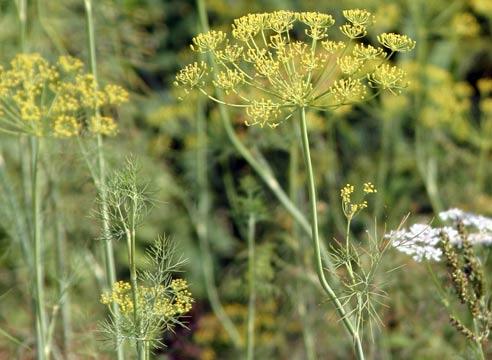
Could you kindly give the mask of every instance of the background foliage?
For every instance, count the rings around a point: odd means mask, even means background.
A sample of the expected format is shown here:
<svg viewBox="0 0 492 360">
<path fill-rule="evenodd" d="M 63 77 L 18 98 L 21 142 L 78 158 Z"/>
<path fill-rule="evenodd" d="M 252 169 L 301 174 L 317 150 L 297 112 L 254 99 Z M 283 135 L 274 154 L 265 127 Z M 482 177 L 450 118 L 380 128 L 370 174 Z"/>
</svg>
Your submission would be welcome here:
<svg viewBox="0 0 492 360">
<path fill-rule="evenodd" d="M 142 178 L 151 180 L 157 202 L 138 238 L 139 260 L 158 232 L 170 235 L 188 260 L 185 273 L 196 301 L 186 328 L 166 338 L 165 359 L 232 359 L 236 350 L 211 310 L 205 289 L 202 261 L 207 261 L 196 236 L 200 218 L 196 204 L 206 195 L 211 204 L 208 219 L 212 266 L 220 300 L 244 337 L 246 333 L 247 293 L 246 211 L 239 200 L 247 195 L 240 185 L 245 177 L 252 176 L 262 215 L 257 225 L 256 274 L 258 280 L 256 357 L 260 359 L 304 359 L 304 350 L 301 327 L 307 323 L 315 338 L 314 346 L 320 359 L 346 359 L 351 350 L 328 301 L 323 299 L 313 279 L 310 249 L 304 250 L 307 269 L 297 262 L 296 252 L 308 242 L 286 211 L 229 142 L 219 119 L 216 106 L 207 103 L 206 113 L 208 130 L 206 171 L 210 184 L 204 190 L 198 182 L 200 142 L 197 138 L 198 99 L 191 97 L 178 102 L 172 83 L 176 70 L 193 58 L 188 45 L 199 29 L 195 2 L 179 0 L 99 0 L 95 6 L 98 59 L 102 79 L 121 84 L 131 92 L 131 101 L 119 114 L 119 134 L 106 142 L 112 170 L 118 168 L 130 153 L 140 160 Z M 326 242 L 343 238 L 344 226 L 338 191 L 346 182 L 358 185 L 371 180 L 379 189 L 370 205 L 354 223 L 354 241 L 366 242 L 365 229 L 383 231 L 397 227 L 408 212 L 414 220 L 430 221 L 439 210 L 456 207 L 492 216 L 491 148 L 492 144 L 492 91 L 479 90 L 480 79 L 492 77 L 492 3 L 488 0 L 403 0 L 285 1 L 209 0 L 207 6 L 212 28 L 226 28 L 234 18 L 252 12 L 282 9 L 328 12 L 339 18 L 342 9 L 362 7 L 374 12 L 377 20 L 374 33 L 392 31 L 408 34 L 418 42 L 414 52 L 396 59 L 408 71 L 411 84 L 401 97 L 385 95 L 365 105 L 345 108 L 332 114 L 311 114 L 309 120 L 314 165 L 316 169 L 321 229 Z M 56 289 L 62 277 L 69 282 L 73 331 L 70 346 L 74 359 L 102 358 L 106 350 L 98 338 L 97 325 L 107 309 L 99 302 L 102 274 L 98 224 L 91 215 L 97 196 L 75 142 L 51 141 L 41 162 L 48 176 L 44 179 L 50 199 L 56 187 L 58 196 L 44 210 L 47 257 L 47 289 Z M 387 305 L 379 308 L 383 326 L 374 331 L 369 353 L 373 359 L 411 359 L 458 358 L 466 355 L 467 344 L 451 327 L 424 266 L 393 250 L 384 267 L 405 267 L 386 276 Z M 30 313 L 31 300 L 26 283 L 28 277 L 17 242 L 6 234 L 9 216 L 2 207 L 0 227 L 0 330 L 0 358 L 30 358 L 33 344 Z M 28 48 L 54 60 L 59 54 L 71 54 L 87 61 L 87 44 L 82 1 L 29 1 Z M 267 160 L 284 189 L 299 195 L 302 210 L 307 208 L 303 167 L 295 164 L 298 131 L 296 122 L 288 122 L 275 129 L 246 128 L 241 112 L 232 112 L 236 133 L 258 159 Z M 20 49 L 16 2 L 1 0 L 0 7 L 0 63 L 6 64 Z M 21 194 L 19 153 L 24 149 L 7 136 L 0 137 L 0 148 L 13 189 Z M 64 256 L 69 271 L 64 275 L 57 272 L 57 255 L 51 246 L 60 228 L 68 242 Z M 124 244 L 115 244 L 120 279 L 127 278 Z M 56 291 L 48 292 L 48 304 L 56 304 Z"/>
</svg>

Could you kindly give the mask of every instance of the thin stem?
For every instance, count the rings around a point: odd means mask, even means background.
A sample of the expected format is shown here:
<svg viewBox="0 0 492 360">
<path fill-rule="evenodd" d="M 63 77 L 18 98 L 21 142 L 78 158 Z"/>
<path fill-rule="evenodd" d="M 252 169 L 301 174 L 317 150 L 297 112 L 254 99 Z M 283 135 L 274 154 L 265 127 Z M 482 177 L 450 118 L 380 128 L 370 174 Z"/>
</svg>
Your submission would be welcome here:
<svg viewBox="0 0 492 360">
<path fill-rule="evenodd" d="M 20 47 L 22 52 L 25 53 L 27 50 L 27 0 L 17 0 L 18 14 L 20 25 Z"/>
<path fill-rule="evenodd" d="M 41 212 L 40 195 L 38 171 L 39 165 L 39 139 L 35 137 L 30 137 L 31 163 L 30 173 L 31 177 L 31 197 L 32 227 L 32 235 L 34 259 L 35 294 L 36 318 L 37 348 L 37 359 L 42 360 L 49 357 L 45 354 L 46 342 L 46 318 L 44 296 L 44 271 L 41 229 Z"/>
<path fill-rule="evenodd" d="M 112 242 L 109 236 L 110 230 L 106 186 L 106 178 L 105 161 L 103 147 L 103 138 L 99 133 L 97 136 L 97 163 L 99 176 L 96 180 L 93 176 L 93 180 L 96 184 L 101 200 L 101 209 L 104 235 L 104 240 L 102 240 L 105 260 L 106 280 L 106 284 L 107 290 L 111 288 L 112 284 L 116 282 L 116 273 L 113 246 Z M 95 36 L 92 0 L 84 0 L 87 26 L 86 26 L 88 41 L 90 64 L 91 72 L 94 78 L 95 86 L 98 87 L 97 59 L 96 57 Z M 120 337 L 118 323 L 115 337 L 117 349 L 117 360 L 123 360 L 125 359 L 123 348 L 119 341 Z M 118 321 L 119 317 L 119 309 L 117 305 L 112 303 L 112 311 L 115 315 L 115 320 Z M 97 117 L 99 114 L 99 108 L 93 109 Z"/>
<path fill-rule="evenodd" d="M 248 234 L 247 238 L 248 244 L 248 276 L 249 298 L 248 309 L 247 332 L 247 353 L 246 360 L 254 360 L 255 332 L 255 321 L 256 303 L 255 270 L 255 237 L 256 219 L 254 214 L 250 214 L 248 221 Z"/>
<path fill-rule="evenodd" d="M 1 200 L 5 201 L 10 213 L 12 214 L 13 226 L 15 229 L 15 234 L 14 238 L 19 241 L 22 253 L 25 261 L 29 269 L 32 269 L 33 259 L 32 249 L 30 245 L 30 236 L 24 215 L 13 188 L 5 169 L 5 162 L 0 150 L 0 193 L 4 196 Z"/>
<path fill-rule="evenodd" d="M 53 179 L 53 188 L 51 195 L 52 204 L 55 215 L 55 223 L 56 265 L 59 282 L 58 294 L 61 311 L 61 315 L 63 342 L 63 349 L 65 357 L 70 357 L 71 352 L 70 346 L 72 333 L 71 318 L 71 306 L 69 294 L 67 290 L 68 286 L 67 275 L 67 263 L 68 257 L 66 239 L 62 212 L 58 205 L 61 201 L 58 190 L 58 183 Z"/>
<path fill-rule="evenodd" d="M 476 175 L 476 186 L 478 194 L 481 194 L 484 188 L 484 180 L 486 171 L 488 152 L 489 154 L 489 147 L 486 138 L 482 137 L 480 140 L 480 145 L 479 156 Z"/>
<path fill-rule="evenodd" d="M 197 178 L 199 194 L 198 207 L 198 216 L 196 228 L 200 248 L 203 258 L 202 263 L 202 268 L 207 296 L 213 311 L 232 340 L 235 347 L 241 347 L 241 337 L 236 327 L 225 311 L 220 301 L 217 290 L 214 278 L 213 263 L 209 241 L 208 222 L 210 207 L 210 201 L 208 185 L 207 172 L 208 153 L 207 146 L 207 129 L 203 105 L 199 100 L 197 108 L 197 137 L 198 141 L 197 154 Z"/>
<path fill-rule="evenodd" d="M 300 120 L 302 145 L 304 158 L 308 177 L 308 186 L 310 202 L 311 222 L 312 236 L 316 269 L 317 276 L 322 287 L 334 304 L 337 311 L 346 329 L 353 338 L 354 346 L 354 350 L 359 360 L 365 359 L 359 334 L 354 328 L 352 323 L 334 291 L 326 279 L 324 272 L 321 256 L 320 243 L 318 228 L 317 205 L 316 192 L 313 169 L 311 159 L 309 142 L 307 130 L 306 113 L 304 106 L 300 110 L 301 116 Z"/>
<path fill-rule="evenodd" d="M 310 225 L 306 218 L 290 200 L 283 190 L 278 182 L 269 169 L 257 160 L 238 138 L 235 133 L 230 118 L 229 114 L 225 106 L 219 103 L 219 108 L 220 116 L 228 138 L 239 153 L 255 171 L 266 184 L 278 199 L 280 202 L 296 221 L 298 221 L 305 232 L 310 234 Z M 205 32 L 209 30 L 207 15 L 204 0 L 196 0 L 202 29 Z M 221 91 L 217 90 L 217 98 L 222 101 L 223 95 Z M 209 59 L 213 64 L 213 58 Z"/>
<path fill-rule="evenodd" d="M 485 355 L 483 349 L 483 344 L 482 342 L 478 337 L 475 341 L 475 343 L 477 350 L 478 355 L 480 360 L 485 360 Z M 477 321 L 474 317 L 473 322 L 474 332 L 477 333 L 478 333 L 478 326 Z"/>
<path fill-rule="evenodd" d="M 437 164 L 435 158 L 431 157 L 426 160 L 426 149 L 428 142 L 425 142 L 423 138 L 423 130 L 421 124 L 415 124 L 415 146 L 417 167 L 424 182 L 424 185 L 432 207 L 435 213 L 439 213 L 444 209 L 439 195 L 437 179 Z"/>
<path fill-rule="evenodd" d="M 385 186 L 388 173 L 390 158 L 390 151 L 393 137 L 391 136 L 393 131 L 393 123 L 397 119 L 390 119 L 386 116 L 383 116 L 382 121 L 381 146 L 379 163 L 377 173 L 377 183 L 378 193 L 376 199 L 376 203 L 374 209 L 374 218 L 378 219 L 383 209 L 384 203 L 385 194 L 386 186 Z"/>
<path fill-rule="evenodd" d="M 314 342 L 308 315 L 307 306 L 309 298 L 308 288 L 303 280 L 296 280 L 296 287 L 298 292 L 304 295 L 297 298 L 298 306 L 298 311 L 302 326 L 303 341 L 307 360 L 316 360 L 316 355 Z M 298 182 L 299 158 L 299 151 L 296 143 L 292 142 L 289 153 L 289 197 L 293 203 L 298 204 L 298 197 L 297 193 L 299 185 Z M 297 259 L 300 268 L 305 269 L 309 269 L 309 264 L 307 264 L 305 253 L 304 238 L 300 232 L 298 223 L 293 223 L 293 238 L 299 240 Z"/>
</svg>

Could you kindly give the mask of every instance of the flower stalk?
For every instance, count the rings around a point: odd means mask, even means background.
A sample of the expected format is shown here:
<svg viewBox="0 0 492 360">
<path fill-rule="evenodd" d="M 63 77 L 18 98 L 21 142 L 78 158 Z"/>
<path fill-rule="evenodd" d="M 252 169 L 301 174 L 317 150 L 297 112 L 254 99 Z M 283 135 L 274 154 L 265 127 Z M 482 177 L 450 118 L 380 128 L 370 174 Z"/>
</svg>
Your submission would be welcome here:
<svg viewBox="0 0 492 360">
<path fill-rule="evenodd" d="M 256 217 L 254 213 L 250 213 L 248 220 L 248 237 L 247 235 L 248 243 L 248 282 L 249 294 L 248 309 L 247 332 L 247 353 L 246 360 L 254 360 L 255 337 L 256 297 L 256 286 L 255 282 L 256 278 L 255 259 L 255 241 L 256 221 Z"/>
<path fill-rule="evenodd" d="M 44 285 L 44 261 L 42 236 L 41 211 L 39 177 L 39 154 L 40 142 L 38 138 L 32 136 L 30 139 L 30 145 L 31 165 L 30 169 L 31 183 L 31 208 L 32 230 L 33 262 L 34 267 L 35 289 L 36 323 L 37 345 L 37 359 L 42 360 L 50 357 L 46 352 L 47 345 L 46 341 L 47 319 L 45 308 Z"/>
<path fill-rule="evenodd" d="M 303 152 L 308 178 L 308 188 L 310 203 L 311 227 L 316 270 L 319 281 L 323 289 L 333 303 L 346 329 L 353 339 L 354 350 L 358 359 L 363 360 L 364 356 L 360 335 L 353 325 L 349 316 L 332 288 L 325 277 L 322 261 L 318 226 L 317 205 L 316 190 L 313 169 L 311 159 L 306 117 L 306 110 L 303 106 L 300 110 L 300 117 L 301 139 Z"/>
<path fill-rule="evenodd" d="M 109 220 L 106 187 L 106 169 L 103 145 L 103 137 L 99 132 L 97 135 L 97 158 L 98 178 L 93 179 L 101 198 L 101 207 L 103 226 L 103 230 L 105 234 L 109 234 Z M 98 83 L 98 78 L 95 35 L 93 8 L 93 4 L 92 0 L 84 0 L 86 16 L 86 26 L 88 41 L 90 63 L 90 67 L 94 80 L 94 85 L 97 91 Z M 113 246 L 111 238 L 107 238 L 102 241 L 103 245 L 104 260 L 106 273 L 106 286 L 109 290 L 116 281 L 116 271 Z M 125 359 L 123 347 L 119 343 L 119 337 L 117 332 L 116 336 L 117 352 L 117 359 L 121 360 Z M 120 312 L 117 304 L 112 304 L 112 311 L 116 314 Z M 94 116 L 100 116 L 99 110 L 96 106 L 94 110 Z M 95 174 L 92 170 L 91 174 Z M 120 318 L 116 316 L 116 319 Z"/>
</svg>

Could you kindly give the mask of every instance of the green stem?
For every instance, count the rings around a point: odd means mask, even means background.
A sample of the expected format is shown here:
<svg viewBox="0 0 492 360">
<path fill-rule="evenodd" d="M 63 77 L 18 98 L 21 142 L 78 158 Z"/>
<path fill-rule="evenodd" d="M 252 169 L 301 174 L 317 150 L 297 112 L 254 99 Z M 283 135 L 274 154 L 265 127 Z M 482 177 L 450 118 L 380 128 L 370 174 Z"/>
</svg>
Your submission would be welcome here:
<svg viewBox="0 0 492 360">
<path fill-rule="evenodd" d="M 438 190 L 438 184 L 436 179 L 437 175 L 437 164 L 434 157 L 427 158 L 426 145 L 430 145 L 422 139 L 423 135 L 421 125 L 416 124 L 415 133 L 415 146 L 417 166 L 420 174 L 424 182 L 424 185 L 432 207 L 435 213 L 443 212 L 443 207 Z"/>
<path fill-rule="evenodd" d="M 365 359 L 359 334 L 354 328 L 352 323 L 349 317 L 334 291 L 328 282 L 325 276 L 322 261 L 318 228 L 317 205 L 316 192 L 314 176 L 310 153 L 309 139 L 308 136 L 306 118 L 306 112 L 304 107 L 300 108 L 301 117 L 300 122 L 303 153 L 308 176 L 308 186 L 310 203 L 312 238 L 314 249 L 316 271 L 320 284 L 331 300 L 334 304 L 337 311 L 346 329 L 353 339 L 354 350 L 359 360 Z"/>
<path fill-rule="evenodd" d="M 54 179 L 53 184 L 53 189 L 51 193 L 53 208 L 55 215 L 55 232 L 56 256 L 57 272 L 59 280 L 59 285 L 58 292 L 61 311 L 62 332 L 63 338 L 63 349 L 65 357 L 69 357 L 71 353 L 70 346 L 72 333 L 70 303 L 70 298 L 67 290 L 68 286 L 67 275 L 67 267 L 66 263 L 68 258 L 65 231 L 63 223 L 63 216 L 58 206 L 61 202 L 61 201 L 58 191 L 58 184 Z"/>
<path fill-rule="evenodd" d="M 219 298 L 214 278 L 213 263 L 209 241 L 208 226 L 208 219 L 210 208 L 210 201 L 207 174 L 207 129 L 203 105 L 199 100 L 197 108 L 197 136 L 198 140 L 197 155 L 197 178 L 199 194 L 198 217 L 196 228 L 200 248 L 203 258 L 201 262 L 207 296 L 213 311 L 236 347 L 241 347 L 241 337 L 236 327 L 223 308 Z"/>
<path fill-rule="evenodd" d="M 477 194 L 481 194 L 484 188 L 484 181 L 486 170 L 487 160 L 489 149 L 487 143 L 486 145 L 487 139 L 482 138 L 480 141 L 480 147 L 479 158 L 477 168 L 476 178 L 476 182 Z"/>
<path fill-rule="evenodd" d="M 33 269 L 33 258 L 32 249 L 30 245 L 30 236 L 24 215 L 18 200 L 15 195 L 14 189 L 8 177 L 5 167 L 4 159 L 0 150 L 0 192 L 4 197 L 2 199 L 6 204 L 12 217 L 14 229 L 15 229 L 14 238 L 19 241 L 22 253 L 25 261 L 29 269 Z"/>
<path fill-rule="evenodd" d="M 132 295 L 133 309 L 133 319 L 135 327 L 136 339 L 136 343 L 137 359 L 145 359 L 144 342 L 141 338 L 141 333 L 140 320 L 138 314 L 138 282 L 136 266 L 135 259 L 135 252 L 136 248 L 135 243 L 135 234 L 134 230 L 127 229 L 127 242 L 129 262 L 130 272 L 131 291 Z"/>
<path fill-rule="evenodd" d="M 308 296 L 308 288 L 304 281 L 298 280 L 297 279 L 296 286 L 298 293 L 303 294 L 303 296 L 298 297 L 298 311 L 302 326 L 303 342 L 307 360 L 315 360 L 316 356 L 315 347 L 307 310 Z M 298 187 L 299 153 L 297 144 L 292 142 L 289 153 L 289 197 L 294 204 L 298 204 L 298 198 L 297 193 Z M 306 261 L 304 242 L 304 238 L 300 232 L 298 224 L 294 222 L 293 227 L 293 235 L 294 239 L 299 239 L 299 245 L 297 257 L 297 262 L 301 268 L 308 270 L 309 266 Z"/>
<path fill-rule="evenodd" d="M 268 168 L 258 161 L 239 139 L 236 135 L 233 126 L 232 126 L 229 114 L 225 106 L 219 103 L 218 105 L 221 119 L 227 135 L 229 139 L 238 152 L 243 157 L 270 189 L 289 213 L 301 226 L 306 233 L 310 234 L 310 226 L 308 221 L 302 213 L 290 200 L 276 179 Z M 196 0 L 199 15 L 202 29 L 205 32 L 209 30 L 209 26 L 207 16 L 204 0 Z M 223 95 L 221 91 L 217 90 L 217 98 L 221 101 L 223 101 Z M 212 65 L 214 62 L 211 56 L 209 59 Z"/>
<path fill-rule="evenodd" d="M 111 290 L 112 284 L 116 282 L 116 271 L 115 266 L 113 245 L 109 235 L 110 231 L 106 187 L 105 161 L 103 147 L 103 138 L 99 133 L 97 136 L 97 162 L 99 178 L 93 178 L 101 198 L 101 208 L 103 223 L 103 229 L 105 237 L 102 241 L 105 261 L 106 279 L 106 288 Z M 86 16 L 87 30 L 90 64 L 90 69 L 95 81 L 95 86 L 98 86 L 97 60 L 96 56 L 95 37 L 92 0 L 84 0 Z M 115 319 L 117 323 L 117 332 L 115 336 L 115 341 L 117 348 L 117 360 L 124 360 L 124 354 L 123 347 L 120 343 L 120 334 L 118 322 L 119 316 L 119 309 L 117 305 L 112 303 L 112 311 L 115 315 Z M 96 117 L 99 114 L 99 109 L 94 109 Z"/>
<path fill-rule="evenodd" d="M 381 148 L 380 152 L 378 168 L 377 173 L 377 185 L 378 191 L 375 204 L 374 211 L 374 218 L 378 219 L 382 212 L 384 205 L 386 182 L 389 166 L 389 157 L 391 145 L 392 136 L 392 128 L 394 119 L 388 119 L 386 116 L 381 119 L 382 123 L 381 142 Z"/>
<path fill-rule="evenodd" d="M 254 360 L 255 333 L 255 321 L 256 303 L 255 270 L 255 237 L 256 219 L 254 214 L 250 214 L 248 221 L 248 274 L 249 296 L 248 310 L 247 333 L 247 353 L 246 360 Z"/>
<path fill-rule="evenodd" d="M 19 19 L 20 23 L 20 44 L 21 50 L 24 54 L 27 50 L 27 40 L 26 42 L 27 36 L 27 0 L 17 0 L 18 14 Z"/>
<path fill-rule="evenodd" d="M 39 163 L 39 139 L 35 137 L 30 137 L 31 161 L 31 166 L 30 170 L 31 180 L 31 194 L 32 226 L 32 233 L 34 261 L 35 293 L 36 319 L 37 349 L 37 359 L 42 360 L 50 357 L 45 353 L 46 345 L 46 319 L 44 295 L 44 279 L 42 239 L 41 232 L 41 211 L 39 181 L 38 173 Z"/>
</svg>

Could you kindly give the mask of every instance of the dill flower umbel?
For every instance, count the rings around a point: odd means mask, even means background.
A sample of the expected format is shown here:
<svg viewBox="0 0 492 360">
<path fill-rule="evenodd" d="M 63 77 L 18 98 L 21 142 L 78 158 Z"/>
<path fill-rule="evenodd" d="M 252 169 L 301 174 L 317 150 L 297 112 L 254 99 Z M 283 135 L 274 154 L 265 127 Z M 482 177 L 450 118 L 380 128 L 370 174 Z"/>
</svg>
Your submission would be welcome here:
<svg viewBox="0 0 492 360">
<path fill-rule="evenodd" d="M 147 324 L 143 329 L 149 333 L 139 335 L 145 340 L 150 341 L 161 335 L 154 332 L 161 328 L 161 324 L 173 324 L 177 322 L 180 317 L 186 314 L 191 310 L 194 300 L 188 288 L 188 283 L 183 279 L 174 279 L 167 283 L 150 286 L 138 285 L 136 293 L 137 309 L 136 319 L 134 313 L 135 305 L 132 290 L 132 285 L 128 282 L 122 281 L 118 281 L 113 284 L 111 291 L 101 294 L 100 302 L 110 308 L 112 304 L 116 304 L 120 311 L 120 315 L 118 319 L 122 324 L 121 329 L 128 333 L 122 334 L 128 338 L 134 338 L 136 325 L 134 321 Z"/>
<path fill-rule="evenodd" d="M 363 183 L 363 199 L 359 202 L 352 202 L 352 195 L 355 191 L 355 187 L 350 184 L 345 185 L 340 191 L 340 195 L 342 202 L 342 209 L 344 214 L 349 221 L 359 212 L 368 207 L 367 200 L 364 199 L 367 194 L 372 194 L 377 192 L 376 188 L 371 182 Z"/>
<path fill-rule="evenodd" d="M 193 39 L 191 47 L 193 51 L 211 56 L 213 63 L 209 65 L 204 62 L 195 62 L 184 67 L 176 76 L 174 84 L 183 89 L 185 94 L 195 89 L 212 99 L 226 105 L 245 109 L 248 116 L 246 124 L 274 127 L 291 116 L 299 108 L 310 108 L 321 110 L 335 109 L 343 105 L 363 101 L 374 87 L 374 93 L 386 91 L 396 94 L 406 86 L 405 73 L 397 67 L 388 65 L 388 61 L 392 53 L 400 51 L 410 51 L 416 44 L 409 36 L 383 32 L 378 38 L 379 42 L 391 51 L 388 55 L 383 48 L 359 42 L 361 38 L 365 37 L 374 21 L 373 13 L 363 9 L 351 9 L 343 11 L 346 23 L 336 27 L 334 17 L 329 14 L 314 12 L 277 11 L 269 13 L 248 14 L 233 21 L 231 33 L 213 30 L 198 35 Z M 224 101 L 216 99 L 206 85 L 211 85 L 225 92 L 226 97 Z M 345 41 L 332 41 L 330 31 L 340 31 L 345 37 Z M 297 26 L 306 37 L 298 39 L 290 34 Z"/>
<path fill-rule="evenodd" d="M 51 64 L 38 53 L 31 54 L 19 54 L 11 62 L 8 68 L 0 68 L 0 131 L 12 134 L 27 134 L 40 137 L 51 136 L 63 138 L 77 136 L 85 129 L 90 133 L 107 135 L 114 133 L 114 129 L 110 131 L 105 127 L 89 127 L 86 114 L 108 107 L 118 106 L 128 101 L 128 92 L 119 86 L 111 84 L 99 90 L 93 76 L 83 71 L 83 63 L 78 59 L 68 56 L 60 56 L 55 64 Z M 100 120 L 108 125 L 109 120 Z M 114 124 L 109 127 L 116 128 L 116 123 Z"/>
</svg>

